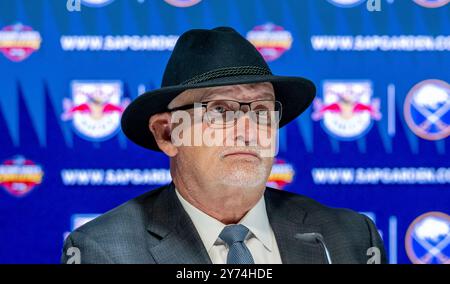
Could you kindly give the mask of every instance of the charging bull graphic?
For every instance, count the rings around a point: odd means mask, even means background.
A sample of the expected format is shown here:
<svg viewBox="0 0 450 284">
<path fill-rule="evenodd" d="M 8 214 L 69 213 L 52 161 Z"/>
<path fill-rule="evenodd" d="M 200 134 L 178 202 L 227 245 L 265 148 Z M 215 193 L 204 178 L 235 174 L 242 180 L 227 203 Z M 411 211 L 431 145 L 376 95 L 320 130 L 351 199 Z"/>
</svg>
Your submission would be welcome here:
<svg viewBox="0 0 450 284">
<path fill-rule="evenodd" d="M 88 82 L 90 81 L 72 81 L 72 99 L 67 98 L 63 100 L 64 113 L 62 115 L 62 121 L 71 121 L 75 130 L 81 137 L 91 141 L 103 141 L 108 139 L 115 135 L 119 130 L 120 120 L 122 113 L 130 101 L 127 99 L 122 99 L 122 83 L 118 81 Z"/>
<path fill-rule="evenodd" d="M 372 85 L 370 81 L 325 81 L 323 85 L 323 99 L 317 98 L 313 104 L 314 111 L 311 118 L 316 121 L 321 121 L 322 127 L 332 136 L 341 140 L 355 140 L 366 134 L 372 126 L 374 120 L 380 120 L 382 116 L 380 112 L 380 99 L 372 99 Z"/>
</svg>

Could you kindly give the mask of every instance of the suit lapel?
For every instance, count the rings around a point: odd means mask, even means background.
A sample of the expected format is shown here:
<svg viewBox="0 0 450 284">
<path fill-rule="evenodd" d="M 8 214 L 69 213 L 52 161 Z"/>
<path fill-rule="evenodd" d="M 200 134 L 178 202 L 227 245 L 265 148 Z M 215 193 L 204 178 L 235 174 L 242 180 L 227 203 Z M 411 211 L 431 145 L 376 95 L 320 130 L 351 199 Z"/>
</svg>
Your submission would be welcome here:
<svg viewBox="0 0 450 284">
<path fill-rule="evenodd" d="M 265 195 L 267 213 L 277 242 L 283 264 L 303 264 L 326 263 L 325 253 L 319 244 L 313 244 L 296 238 L 296 234 L 320 232 L 320 228 L 315 226 L 306 225 L 305 221 L 307 217 L 307 213 L 303 208 L 299 208 L 298 204 L 293 204 L 285 194 L 281 194 L 270 189 L 267 189 Z"/>
<path fill-rule="evenodd" d="M 150 251 L 156 263 L 160 263 L 165 264 L 169 263 L 190 264 L 198 264 L 211 263 L 209 256 L 190 218 L 182 207 L 176 195 L 173 183 L 171 183 L 166 189 L 162 190 L 160 194 L 155 202 L 150 214 L 150 221 L 147 227 L 148 232 L 161 240 L 158 243 L 150 247 Z"/>
<path fill-rule="evenodd" d="M 166 264 L 170 263 L 189 264 L 208 264 L 212 263 L 206 250 L 190 218 L 182 207 L 176 195 L 173 183 L 160 192 L 149 212 L 149 223 L 147 227 L 148 232 L 159 239 L 159 242 L 149 244 L 149 250 L 156 263 Z M 298 203 L 294 203 L 284 194 L 268 189 L 265 193 L 266 208 L 270 223 L 273 229 L 283 264 L 302 263 L 306 264 L 313 263 L 326 263 L 323 249 L 317 244 L 313 244 L 297 239 L 296 234 L 316 232 L 320 232 L 320 227 L 304 224 L 308 216 L 306 211 L 299 207 Z"/>
</svg>

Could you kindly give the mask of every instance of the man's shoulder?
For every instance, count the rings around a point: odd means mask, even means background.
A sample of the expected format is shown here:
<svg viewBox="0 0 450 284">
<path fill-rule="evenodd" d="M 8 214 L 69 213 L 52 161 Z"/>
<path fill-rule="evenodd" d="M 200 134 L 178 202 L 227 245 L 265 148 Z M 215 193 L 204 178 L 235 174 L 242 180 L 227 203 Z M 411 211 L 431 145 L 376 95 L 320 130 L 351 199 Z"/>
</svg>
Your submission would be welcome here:
<svg viewBox="0 0 450 284">
<path fill-rule="evenodd" d="M 103 236 L 114 231 L 115 235 L 128 232 L 133 232 L 137 233 L 138 230 L 145 230 L 152 209 L 157 198 L 163 190 L 167 189 L 168 186 L 163 186 L 140 195 L 105 213 L 77 229 L 76 231 L 95 236 Z M 327 206 L 309 197 L 299 194 L 275 189 L 267 187 L 266 192 L 267 200 L 276 211 L 279 208 L 284 211 L 288 210 L 290 215 L 294 215 L 304 213 L 308 216 L 309 221 L 313 221 L 316 223 L 331 223 L 338 224 L 360 222 L 364 222 L 366 217 L 352 210 L 344 208 L 335 208 Z M 133 228 L 133 230 L 127 230 L 127 228 Z"/>
<path fill-rule="evenodd" d="M 266 193 L 267 191 L 267 199 L 277 207 L 288 208 L 290 212 L 290 215 L 300 214 L 301 213 L 316 222 L 335 223 L 349 222 L 356 221 L 360 222 L 365 221 L 366 217 L 359 213 L 347 208 L 338 208 L 327 206 L 312 198 L 299 194 L 276 189 L 267 187 Z"/>
<path fill-rule="evenodd" d="M 82 257 L 82 263 L 152 263 L 152 259 L 142 252 L 146 247 L 146 245 L 155 241 L 155 238 L 148 238 L 147 229 L 152 208 L 157 198 L 168 186 L 164 186 L 145 193 L 124 203 L 121 205 L 103 214 L 73 231 L 67 238 L 64 244 L 63 252 L 61 262 L 66 264 L 69 260 L 69 248 L 74 247 L 78 248 Z"/>
<path fill-rule="evenodd" d="M 376 227 L 372 220 L 364 215 L 349 209 L 341 208 L 333 208 L 322 204 L 314 199 L 298 194 L 291 193 L 268 188 L 266 198 L 269 204 L 272 208 L 272 214 L 285 217 L 295 221 L 292 230 L 301 230 L 306 227 L 322 234 L 325 241 L 336 263 L 364 263 L 367 259 L 366 251 L 370 248 L 376 247 L 380 250 L 382 263 L 386 263 L 386 256 L 383 243 Z"/>
<path fill-rule="evenodd" d="M 164 186 L 149 191 L 130 200 L 122 204 L 99 216 L 91 221 L 76 229 L 74 232 L 85 234 L 95 238 L 103 238 L 111 234 L 116 237 L 121 234 L 132 233 L 136 234 L 145 229 L 148 221 L 148 216 L 153 206 L 154 200 L 156 200 L 160 193 L 168 187 Z"/>
</svg>

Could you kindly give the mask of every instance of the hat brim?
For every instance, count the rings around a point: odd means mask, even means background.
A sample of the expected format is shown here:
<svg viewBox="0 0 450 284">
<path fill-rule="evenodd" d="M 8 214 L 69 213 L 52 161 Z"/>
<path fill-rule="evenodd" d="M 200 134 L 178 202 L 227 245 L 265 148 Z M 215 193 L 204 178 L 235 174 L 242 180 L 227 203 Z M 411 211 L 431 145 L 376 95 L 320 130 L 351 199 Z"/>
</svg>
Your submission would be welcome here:
<svg viewBox="0 0 450 284">
<path fill-rule="evenodd" d="M 149 128 L 149 120 L 152 115 L 167 111 L 167 105 L 177 96 L 182 92 L 189 89 L 241 84 L 245 84 L 265 82 L 271 82 L 274 88 L 276 100 L 279 100 L 282 104 L 282 116 L 279 125 L 280 128 L 294 119 L 307 109 L 314 99 L 316 92 L 315 86 L 310 80 L 300 77 L 296 77 L 265 75 L 245 75 L 220 78 L 196 84 L 171 86 L 162 88 L 144 93 L 135 99 L 125 110 L 122 116 L 121 123 L 122 130 L 127 137 L 136 144 L 148 149 L 156 151 L 160 150 Z"/>
</svg>

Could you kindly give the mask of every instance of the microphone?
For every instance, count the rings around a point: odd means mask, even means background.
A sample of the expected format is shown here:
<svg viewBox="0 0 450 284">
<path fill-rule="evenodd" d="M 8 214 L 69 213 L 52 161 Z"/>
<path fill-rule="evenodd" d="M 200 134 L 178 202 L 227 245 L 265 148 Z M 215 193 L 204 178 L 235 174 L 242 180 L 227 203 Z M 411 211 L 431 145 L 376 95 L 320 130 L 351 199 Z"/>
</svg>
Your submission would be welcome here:
<svg viewBox="0 0 450 284">
<path fill-rule="evenodd" d="M 295 235 L 295 239 L 296 238 L 303 241 L 311 243 L 319 243 L 322 247 L 325 252 L 326 256 L 327 264 L 332 264 L 331 258 L 328 250 L 324 241 L 323 236 L 319 233 L 299 233 Z"/>
</svg>

